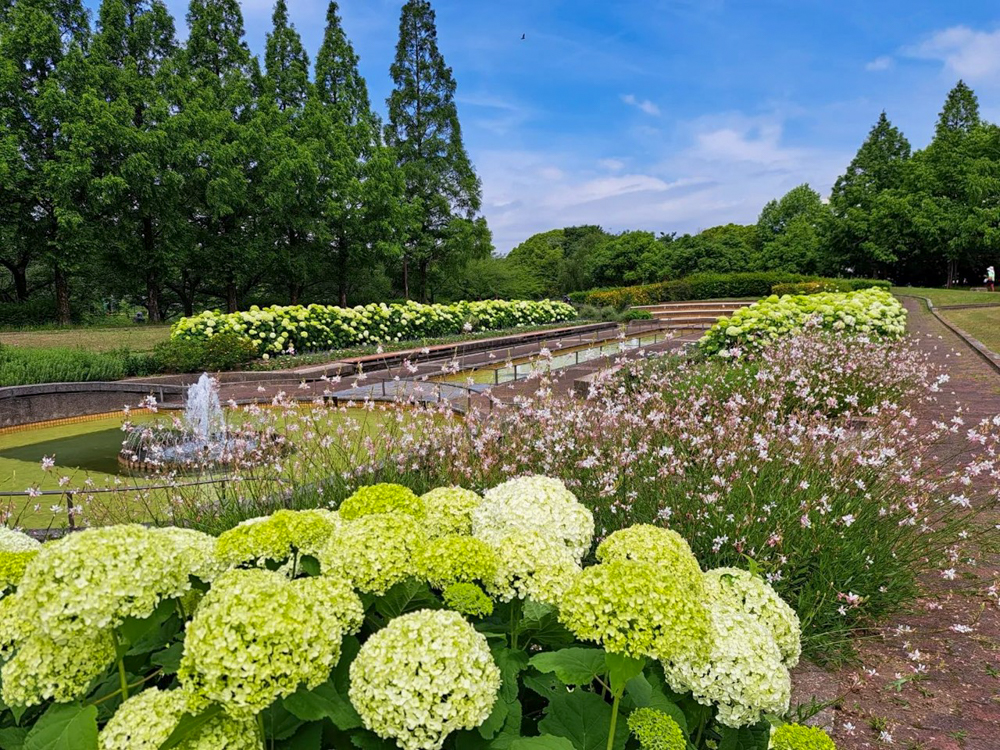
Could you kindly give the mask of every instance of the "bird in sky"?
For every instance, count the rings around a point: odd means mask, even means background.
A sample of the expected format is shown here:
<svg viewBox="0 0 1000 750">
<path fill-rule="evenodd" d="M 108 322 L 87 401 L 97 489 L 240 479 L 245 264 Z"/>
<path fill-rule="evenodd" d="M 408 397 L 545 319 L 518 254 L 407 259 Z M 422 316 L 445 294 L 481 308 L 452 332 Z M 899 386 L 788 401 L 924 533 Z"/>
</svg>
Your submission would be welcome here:
<svg viewBox="0 0 1000 750">
<path fill-rule="evenodd" d="M 525 40 L 526 38 L 526 34 L 523 33 L 521 39 L 521 40 Z"/>
</svg>

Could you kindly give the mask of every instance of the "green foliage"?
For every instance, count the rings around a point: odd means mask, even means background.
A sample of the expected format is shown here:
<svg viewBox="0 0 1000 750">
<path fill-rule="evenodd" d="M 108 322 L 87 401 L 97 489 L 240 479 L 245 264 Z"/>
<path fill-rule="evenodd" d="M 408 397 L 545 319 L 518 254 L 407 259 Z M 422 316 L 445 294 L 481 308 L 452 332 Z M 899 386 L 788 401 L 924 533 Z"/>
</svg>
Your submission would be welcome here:
<svg viewBox="0 0 1000 750">
<path fill-rule="evenodd" d="M 630 306 L 655 304 L 661 302 L 696 300 L 720 298 L 755 298 L 769 295 L 774 284 L 798 282 L 808 279 L 799 275 L 780 272 L 760 273 L 700 274 L 676 280 L 646 285 L 593 291 L 587 294 L 586 303 L 598 305 L 608 305 L 621 309 Z"/>
<path fill-rule="evenodd" d="M 258 357 L 256 348 L 244 338 L 232 332 L 224 332 L 204 340 L 169 339 L 156 345 L 152 354 L 152 360 L 155 371 L 166 373 L 190 373 L 203 371 L 218 372 L 234 370 Z"/>
<path fill-rule="evenodd" d="M 93 352 L 80 349 L 40 349 L 6 346 L 0 346 L 0 387 L 48 383 L 96 381 L 114 381 L 129 377 L 145 376 L 155 371 L 155 366 L 148 356 L 135 354 L 125 349 L 107 352 Z"/>
</svg>

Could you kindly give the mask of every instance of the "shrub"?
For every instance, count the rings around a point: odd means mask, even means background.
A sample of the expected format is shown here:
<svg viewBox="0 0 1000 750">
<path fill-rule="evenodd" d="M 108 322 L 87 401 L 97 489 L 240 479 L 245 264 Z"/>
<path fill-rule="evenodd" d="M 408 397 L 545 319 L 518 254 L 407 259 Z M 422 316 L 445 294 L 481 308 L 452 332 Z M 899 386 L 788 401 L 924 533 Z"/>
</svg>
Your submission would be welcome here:
<svg viewBox="0 0 1000 750">
<path fill-rule="evenodd" d="M 622 322 L 636 321 L 641 320 L 653 320 L 653 315 L 646 310 L 638 309 L 628 309 L 621 314 L 619 318 Z"/>
<path fill-rule="evenodd" d="M 771 296 L 720 319 L 699 342 L 700 349 L 707 354 L 722 354 L 727 356 L 735 351 L 764 346 L 782 337 L 791 335 L 807 328 L 894 338 L 905 332 L 906 312 L 901 303 L 889 292 L 882 289 L 871 289 L 843 293 L 837 292 L 800 295 Z"/>
<path fill-rule="evenodd" d="M 68 349 L 64 348 L 42 349 L 16 347 L 0 345 L 0 386 L 10 386 L 65 382 L 111 381 L 146 375 L 153 371 L 153 364 L 148 356 L 134 353 L 126 349 L 104 352 L 92 352 L 80 349 Z"/>
<path fill-rule="evenodd" d="M 171 339 L 186 341 L 206 341 L 223 333 L 232 333 L 252 345 L 257 354 L 266 355 L 335 348 L 451 335 L 472 331 L 495 330 L 571 320 L 576 317 L 576 311 L 568 304 L 546 300 L 541 302 L 523 301 L 460 302 L 449 305 L 423 305 L 412 301 L 404 304 L 373 304 L 351 308 L 320 305 L 260 308 L 226 315 L 211 311 L 178 321 L 172 328 Z"/>
<path fill-rule="evenodd" d="M 829 291 L 850 291 L 876 286 L 889 289 L 889 282 L 859 279 L 825 279 L 781 272 L 754 272 L 721 274 L 709 273 L 692 275 L 681 279 L 646 285 L 593 290 L 584 294 L 579 300 L 570 295 L 574 302 L 583 302 L 594 305 L 611 305 L 619 309 L 631 306 L 649 305 L 665 302 L 728 298 L 761 298 L 777 292 L 774 287 L 785 287 L 789 285 L 816 284 L 830 285 Z M 813 293 L 809 292 L 793 292 L 789 289 L 789 293 Z"/>
<path fill-rule="evenodd" d="M 35 298 L 19 303 L 0 303 L 0 327 L 16 328 L 50 324 L 57 322 L 57 311 L 55 301 L 49 298 Z"/>
<path fill-rule="evenodd" d="M 798 655 L 798 621 L 765 581 L 744 570 L 702 570 L 682 541 L 665 534 L 611 535 L 606 542 L 615 559 L 586 567 L 564 565 L 556 547 L 572 560 L 584 539 L 541 527 L 527 532 L 516 522 L 506 531 L 519 536 L 518 557 L 534 560 L 509 598 L 488 592 L 508 589 L 510 571 L 487 565 L 478 576 L 499 579 L 442 586 L 452 576 L 426 575 L 417 561 L 432 551 L 435 571 L 464 568 L 473 547 L 504 562 L 499 515 L 486 535 L 404 536 L 418 554 L 379 555 L 379 536 L 371 537 L 349 571 L 325 563 L 359 540 L 353 527 L 413 529 L 415 517 L 390 511 L 349 520 L 311 511 L 252 520 L 268 533 L 238 533 L 224 541 L 187 529 L 122 525 L 84 530 L 36 548 L 13 592 L 0 599 L 0 648 L 3 654 L 0 736 L 19 747 L 71 747 L 77 750 L 152 750 L 165 746 L 187 748 L 317 747 L 322 736 L 353 747 L 398 747 L 404 750 L 485 747 L 497 738 L 544 747 L 574 747 L 585 724 L 588 747 L 625 746 L 630 729 L 646 750 L 707 750 L 720 746 L 767 750 L 771 728 L 789 708 L 787 682 Z M 527 495 L 538 489 L 543 506 L 568 518 L 588 512 L 558 480 L 534 477 L 495 489 L 492 502 L 528 510 Z M 565 594 L 560 609 L 527 596 L 529 578 L 543 578 Z M 360 579 L 389 576 L 398 582 L 382 592 L 358 592 L 345 571 Z M 445 501 L 444 516 L 454 511 L 454 488 L 424 496 L 429 504 Z M 10 531 L 3 543 L 19 549 L 31 542 Z"/>
<path fill-rule="evenodd" d="M 154 348 L 152 356 L 157 372 L 170 373 L 189 373 L 201 371 L 218 372 L 234 370 L 256 358 L 256 347 L 240 335 L 226 331 L 204 340 L 172 338 L 166 341 L 158 343 Z"/>
<path fill-rule="evenodd" d="M 891 288 L 890 282 L 882 280 L 862 279 L 821 279 L 816 281 L 781 284 L 777 284 L 771 289 L 771 293 L 780 296 L 788 294 L 795 295 L 800 295 L 833 292 L 849 292 L 873 287 L 887 290 Z"/>
</svg>

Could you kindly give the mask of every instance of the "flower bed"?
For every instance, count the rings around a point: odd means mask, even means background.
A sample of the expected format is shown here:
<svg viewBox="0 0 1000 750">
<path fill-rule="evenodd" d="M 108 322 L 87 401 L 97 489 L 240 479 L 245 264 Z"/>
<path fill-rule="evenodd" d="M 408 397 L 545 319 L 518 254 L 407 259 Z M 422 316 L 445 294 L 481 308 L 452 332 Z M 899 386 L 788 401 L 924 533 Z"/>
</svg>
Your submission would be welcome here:
<svg viewBox="0 0 1000 750">
<path fill-rule="evenodd" d="M 350 308 L 319 305 L 257 308 L 230 314 L 209 311 L 178 321 L 172 328 L 171 339 L 195 341 L 206 340 L 225 331 L 235 333 L 254 346 L 259 354 L 268 356 L 281 353 L 344 348 L 354 346 L 452 335 L 472 331 L 495 330 L 568 321 L 577 317 L 572 305 L 553 301 L 497 301 L 424 305 L 411 301 L 401 304 L 372 304 Z"/>
<path fill-rule="evenodd" d="M 40 547 L 9 531 L 0 538 L 0 556 L 28 555 L 20 573 L 9 571 L 0 608 L 1 697 L 0 740 L 6 745 L 74 750 L 193 750 L 338 747 L 424 749 L 454 748 L 625 749 L 632 734 L 644 750 L 732 747 L 765 750 L 773 739 L 775 748 L 834 748 L 823 732 L 782 722 L 789 705 L 789 668 L 799 660 L 799 619 L 764 580 L 742 569 L 722 568 L 703 572 L 683 537 L 665 528 L 638 525 L 610 535 L 596 548 L 596 563 L 587 565 L 594 529 L 593 516 L 560 481 L 535 476 L 508 481 L 480 495 L 460 488 L 441 488 L 419 497 L 400 485 L 370 486 L 344 503 L 343 510 L 282 511 L 244 523 L 216 538 L 191 530 L 124 525 L 87 530 Z"/>
<path fill-rule="evenodd" d="M 760 347 L 807 328 L 897 338 L 905 332 L 906 312 L 901 303 L 888 291 L 874 287 L 854 292 L 799 295 L 772 296 L 737 311 L 730 317 L 720 319 L 699 342 L 700 348 L 708 354 L 730 354 L 737 350 Z"/>
</svg>

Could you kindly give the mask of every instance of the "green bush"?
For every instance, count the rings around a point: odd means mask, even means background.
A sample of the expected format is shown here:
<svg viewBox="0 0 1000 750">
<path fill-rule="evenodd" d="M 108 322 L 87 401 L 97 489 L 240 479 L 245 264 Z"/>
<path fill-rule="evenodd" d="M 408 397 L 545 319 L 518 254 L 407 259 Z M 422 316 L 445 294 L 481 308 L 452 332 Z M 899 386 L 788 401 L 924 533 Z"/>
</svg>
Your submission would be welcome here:
<svg viewBox="0 0 1000 750">
<path fill-rule="evenodd" d="M 4 346 L 0 345 L 0 387 L 65 382 L 111 381 L 151 374 L 154 368 L 150 357 L 124 349 L 107 352 L 92 352 L 79 349 L 38 349 Z"/>
<path fill-rule="evenodd" d="M 219 372 L 233 370 L 252 361 L 256 356 L 255 347 L 241 336 L 232 332 L 222 332 L 206 340 L 172 339 L 157 344 L 153 351 L 153 357 L 157 371 L 165 373 L 189 373 L 201 371 Z"/>
<path fill-rule="evenodd" d="M 771 290 L 772 294 L 780 296 L 788 294 L 795 295 L 804 295 L 834 292 L 844 293 L 873 287 L 887 289 L 891 288 L 890 282 L 882 280 L 864 279 L 828 279 L 824 278 L 816 281 L 793 283 L 776 284 Z"/>
<path fill-rule="evenodd" d="M 632 306 L 650 305 L 666 302 L 729 298 L 762 298 L 776 292 L 775 287 L 808 284 L 829 284 L 836 288 L 826 289 L 818 288 L 814 291 L 853 291 L 874 286 L 889 289 L 890 282 L 864 279 L 832 279 L 779 272 L 754 272 L 750 273 L 710 273 L 698 274 L 675 280 L 645 285 L 592 290 L 582 294 L 584 303 L 595 305 L 610 305 L 620 309 Z M 793 293 L 814 293 L 809 291 Z"/>
<path fill-rule="evenodd" d="M 639 309 L 629 309 L 620 315 L 619 319 L 623 322 L 627 322 L 641 320 L 652 320 L 653 318 L 652 314 L 645 310 Z"/>
<path fill-rule="evenodd" d="M 233 370 L 252 361 L 257 356 L 255 346 L 238 334 L 226 332 L 214 336 L 203 343 L 205 355 L 201 369 L 209 371 L 224 371 Z"/>
<path fill-rule="evenodd" d="M 57 322 L 56 308 L 54 300 L 46 298 L 38 298 L 21 303 L 0 303 L 0 327 L 11 328 L 18 328 L 50 324 Z"/>
</svg>

